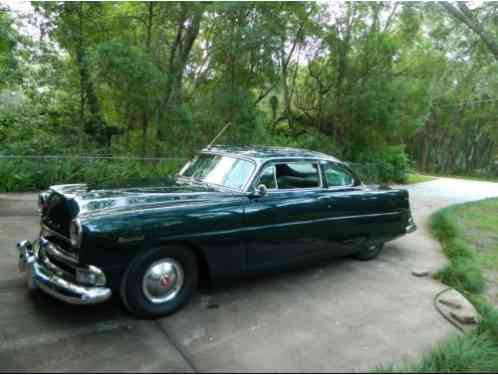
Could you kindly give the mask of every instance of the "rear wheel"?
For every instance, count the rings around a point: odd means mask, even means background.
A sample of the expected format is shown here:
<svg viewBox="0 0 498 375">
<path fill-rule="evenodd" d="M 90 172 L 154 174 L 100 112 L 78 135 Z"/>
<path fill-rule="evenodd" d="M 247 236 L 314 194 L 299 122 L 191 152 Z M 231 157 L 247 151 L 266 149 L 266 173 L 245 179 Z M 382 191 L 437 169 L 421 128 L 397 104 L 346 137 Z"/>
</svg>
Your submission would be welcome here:
<svg viewBox="0 0 498 375">
<path fill-rule="evenodd" d="M 156 248 L 139 255 L 132 261 L 123 278 L 121 285 L 121 298 L 127 309 L 134 315 L 145 317 L 162 316 L 171 314 L 178 310 L 188 299 L 197 285 L 198 277 L 198 270 L 196 258 L 190 248 L 176 247 Z"/>
<path fill-rule="evenodd" d="M 379 243 L 375 244 L 371 244 L 366 246 L 358 252 L 352 255 L 353 258 L 364 261 L 370 260 L 375 258 L 379 255 L 383 248 L 384 243 Z"/>
</svg>

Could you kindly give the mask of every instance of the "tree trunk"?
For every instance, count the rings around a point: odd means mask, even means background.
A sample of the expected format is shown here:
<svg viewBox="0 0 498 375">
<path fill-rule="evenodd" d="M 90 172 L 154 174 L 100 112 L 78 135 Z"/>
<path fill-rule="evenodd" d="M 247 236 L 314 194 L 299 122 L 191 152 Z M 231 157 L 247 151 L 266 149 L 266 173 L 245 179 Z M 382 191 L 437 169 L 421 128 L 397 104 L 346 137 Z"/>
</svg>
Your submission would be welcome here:
<svg viewBox="0 0 498 375">
<path fill-rule="evenodd" d="M 281 62 L 282 68 L 281 66 L 282 80 L 282 86 L 284 97 L 284 114 L 288 122 L 289 130 L 293 128 L 292 120 L 290 99 L 288 83 L 288 67 L 285 57 L 284 42 L 282 42 L 281 57 Z"/>
<path fill-rule="evenodd" d="M 93 136 L 93 138 L 98 144 L 102 146 L 106 144 L 106 138 L 104 132 L 103 122 L 100 113 L 100 108 L 97 97 L 95 92 L 95 88 L 89 74 L 86 58 L 86 46 L 85 46 L 83 33 L 84 29 L 84 11 L 83 9 L 84 3 L 80 1 L 78 10 L 79 24 L 79 28 L 78 43 L 76 53 L 76 62 L 78 66 L 80 81 L 80 95 L 83 95 L 80 99 L 80 118 L 83 122 L 84 131 L 88 134 Z M 84 105 L 87 104 L 90 114 L 90 119 L 84 121 Z"/>
<path fill-rule="evenodd" d="M 348 68 L 348 54 L 350 46 L 352 23 L 352 18 L 354 15 L 354 3 L 348 3 L 348 9 L 346 17 L 346 29 L 344 38 L 339 47 L 339 59 L 336 83 L 335 106 L 336 104 L 335 113 L 335 119 L 334 142 L 339 145 L 342 145 L 344 141 L 343 136 L 343 129 L 338 129 L 344 126 L 344 122 L 342 121 L 343 95 L 343 84 Z M 351 125 L 354 123 L 351 120 Z"/>
<path fill-rule="evenodd" d="M 151 39 L 153 16 L 153 12 L 154 2 L 148 2 L 148 17 L 146 27 L 146 32 L 145 49 L 149 54 L 151 50 Z M 142 112 L 142 156 L 145 157 L 146 155 L 147 133 L 149 118 L 148 112 L 145 108 Z"/>
<path fill-rule="evenodd" d="M 173 108 L 181 106 L 181 95 L 184 71 L 193 45 L 199 33 L 202 12 L 198 7 L 194 8 L 192 14 L 188 15 L 188 7 L 191 4 L 181 3 L 181 13 L 179 17 L 176 36 L 170 48 L 170 59 L 168 69 L 168 76 L 165 87 L 164 94 L 158 114 L 157 134 L 159 142 L 165 141 L 169 126 L 164 121 L 165 114 L 171 120 L 173 113 Z M 156 143 L 156 155 L 160 154 L 160 145 Z"/>
<path fill-rule="evenodd" d="M 289 89 L 288 76 L 288 67 L 295 51 L 301 35 L 304 30 L 304 21 L 300 26 L 296 33 L 292 46 L 288 54 L 286 56 L 285 49 L 286 51 L 285 44 L 287 40 L 287 32 L 288 31 L 284 30 L 281 36 L 280 59 L 281 70 L 282 78 L 282 87 L 284 94 L 284 114 L 288 122 L 289 127 L 292 131 L 293 127 L 293 123 L 292 119 L 293 115 L 291 108 L 291 97 Z"/>
</svg>

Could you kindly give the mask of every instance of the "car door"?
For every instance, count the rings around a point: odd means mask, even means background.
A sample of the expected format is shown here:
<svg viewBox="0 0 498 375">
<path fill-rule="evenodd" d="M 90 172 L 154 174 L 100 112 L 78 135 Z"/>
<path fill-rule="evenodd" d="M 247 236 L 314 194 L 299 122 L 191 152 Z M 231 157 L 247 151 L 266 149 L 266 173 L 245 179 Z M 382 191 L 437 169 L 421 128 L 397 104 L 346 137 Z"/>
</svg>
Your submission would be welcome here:
<svg viewBox="0 0 498 375">
<path fill-rule="evenodd" d="M 323 198 L 321 202 L 327 209 L 322 225 L 322 230 L 328 234 L 329 250 L 334 252 L 337 255 L 344 255 L 355 251 L 366 242 L 370 235 L 372 221 L 376 220 L 375 216 L 370 215 L 368 200 L 369 196 L 364 191 L 358 180 L 350 170 L 343 164 L 330 161 L 323 161 L 321 165 L 324 183 L 326 187 L 326 198 Z"/>
<path fill-rule="evenodd" d="M 248 229 L 247 234 L 247 261 L 249 269 L 265 268 L 292 262 L 301 258 L 311 256 L 321 250 L 324 246 L 323 239 L 315 222 L 323 217 L 323 206 L 320 200 L 323 195 L 321 175 L 318 160 L 288 160 L 268 163 L 261 169 L 261 173 L 255 177 L 254 187 L 262 184 L 266 186 L 267 192 L 264 196 L 252 198 L 246 207 L 245 222 Z"/>
</svg>

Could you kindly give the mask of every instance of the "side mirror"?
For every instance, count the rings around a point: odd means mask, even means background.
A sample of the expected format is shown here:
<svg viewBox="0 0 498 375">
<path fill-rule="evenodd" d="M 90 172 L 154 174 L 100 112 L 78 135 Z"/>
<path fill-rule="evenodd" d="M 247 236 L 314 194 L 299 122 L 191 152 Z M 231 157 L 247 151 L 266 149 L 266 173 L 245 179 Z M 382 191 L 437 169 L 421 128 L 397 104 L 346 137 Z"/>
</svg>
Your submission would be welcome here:
<svg viewBox="0 0 498 375">
<path fill-rule="evenodd" d="M 268 191 L 267 187 L 263 184 L 259 184 L 255 189 L 252 195 L 254 197 L 262 197 L 266 195 Z"/>
</svg>

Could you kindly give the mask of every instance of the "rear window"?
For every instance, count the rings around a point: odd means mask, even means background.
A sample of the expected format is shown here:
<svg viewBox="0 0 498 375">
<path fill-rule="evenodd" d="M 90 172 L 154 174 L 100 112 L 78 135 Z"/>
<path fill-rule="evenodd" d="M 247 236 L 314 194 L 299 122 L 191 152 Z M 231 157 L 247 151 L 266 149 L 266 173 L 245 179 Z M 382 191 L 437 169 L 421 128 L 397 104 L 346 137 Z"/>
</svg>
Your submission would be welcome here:
<svg viewBox="0 0 498 375">
<path fill-rule="evenodd" d="M 276 185 L 278 189 L 302 189 L 318 187 L 320 186 L 319 167 L 317 163 L 302 161 L 304 162 L 297 162 L 279 163 L 275 164 Z"/>
</svg>

